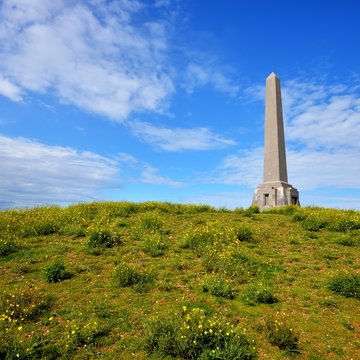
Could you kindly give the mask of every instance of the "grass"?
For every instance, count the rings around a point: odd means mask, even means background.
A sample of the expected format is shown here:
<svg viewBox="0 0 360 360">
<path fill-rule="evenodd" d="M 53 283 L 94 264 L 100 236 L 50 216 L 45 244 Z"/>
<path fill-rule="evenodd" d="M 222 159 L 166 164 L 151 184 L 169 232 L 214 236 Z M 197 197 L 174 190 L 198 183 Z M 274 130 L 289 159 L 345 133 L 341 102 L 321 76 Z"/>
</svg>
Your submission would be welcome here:
<svg viewBox="0 0 360 360">
<path fill-rule="evenodd" d="M 256 207 L 245 209 L 216 209 L 207 205 L 187 205 L 150 202 L 144 203 L 108 202 L 75 205 L 65 208 L 53 207 L 0 211 L 0 358 L 49 359 L 67 358 L 78 359 L 103 357 L 107 359 L 283 359 L 290 355 L 300 359 L 346 359 L 359 357 L 360 343 L 354 339 L 360 338 L 359 284 L 360 272 L 359 242 L 360 236 L 360 212 L 331 209 L 287 207 L 272 209 L 260 214 Z"/>
<path fill-rule="evenodd" d="M 44 270 L 44 279 L 49 283 L 53 283 L 62 281 L 70 278 L 72 274 L 65 270 L 65 268 L 64 264 L 59 262 L 55 262 L 55 263 L 48 265 Z"/>
<path fill-rule="evenodd" d="M 342 275 L 337 275 L 330 279 L 328 288 L 336 293 L 337 293 L 346 297 L 350 297 L 355 298 L 360 300 L 360 276 L 353 274 L 340 274 Z"/>
<path fill-rule="evenodd" d="M 235 298 L 236 293 L 236 289 L 231 282 L 227 279 L 223 277 L 217 276 L 213 276 L 206 278 L 203 285 L 202 288 L 204 292 L 207 292 L 215 296 L 224 298 L 231 299 Z"/>
<path fill-rule="evenodd" d="M 156 319 L 149 324 L 145 338 L 145 347 L 149 354 L 153 354 L 160 358 L 167 356 L 174 358 L 191 359 L 228 359 L 251 360 L 257 358 L 257 353 L 254 348 L 252 342 L 247 335 L 242 334 L 234 330 L 232 326 L 223 318 L 214 315 L 210 316 L 206 314 L 204 310 L 200 308 L 196 308 L 189 309 L 184 305 L 182 311 L 174 317 L 167 319 Z"/>
<path fill-rule="evenodd" d="M 122 265 L 116 267 L 114 274 L 114 279 L 117 286 L 124 287 L 135 287 L 139 290 L 145 290 L 150 284 L 154 283 L 155 277 L 152 275 L 145 272 L 141 272 L 134 268 Z"/>
<path fill-rule="evenodd" d="M 261 284 L 252 284 L 247 288 L 245 290 L 243 294 L 243 298 L 246 304 L 250 305 L 267 304 L 273 304 L 278 302 L 278 300 L 269 287 L 267 287 L 260 283 Z"/>
</svg>

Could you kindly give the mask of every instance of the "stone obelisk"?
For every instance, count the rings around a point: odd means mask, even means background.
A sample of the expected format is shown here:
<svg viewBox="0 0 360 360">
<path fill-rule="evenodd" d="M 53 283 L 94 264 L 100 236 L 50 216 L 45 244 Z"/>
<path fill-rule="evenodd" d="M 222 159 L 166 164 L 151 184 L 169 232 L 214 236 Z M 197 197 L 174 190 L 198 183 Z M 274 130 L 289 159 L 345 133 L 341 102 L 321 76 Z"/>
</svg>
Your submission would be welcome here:
<svg viewBox="0 0 360 360">
<path fill-rule="evenodd" d="M 257 187 L 254 193 L 253 201 L 253 205 L 258 205 L 261 209 L 292 204 L 299 205 L 299 192 L 288 183 L 285 143 L 280 83 L 280 79 L 272 72 L 266 80 L 266 94 L 265 117 L 265 131 L 264 154 L 264 172 L 263 183 Z"/>
</svg>

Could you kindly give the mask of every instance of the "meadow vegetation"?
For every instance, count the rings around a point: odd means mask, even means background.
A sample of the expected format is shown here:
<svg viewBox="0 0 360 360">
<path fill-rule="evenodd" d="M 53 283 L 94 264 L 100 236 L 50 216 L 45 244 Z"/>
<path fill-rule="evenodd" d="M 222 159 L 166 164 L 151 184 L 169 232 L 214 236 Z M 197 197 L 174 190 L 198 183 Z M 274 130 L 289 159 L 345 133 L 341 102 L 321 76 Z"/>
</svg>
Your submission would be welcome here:
<svg viewBox="0 0 360 360">
<path fill-rule="evenodd" d="M 73 205 L 65 208 L 51 207 L 0 211 L 0 359 L 83 359 L 87 358 L 122 359 L 285 359 L 291 357 L 299 359 L 360 359 L 360 212 L 311 207 L 303 208 L 291 206 L 273 209 L 260 213 L 257 207 L 231 210 L 203 205 L 187 205 L 152 202 L 141 203 L 119 202 L 105 202 Z"/>
</svg>

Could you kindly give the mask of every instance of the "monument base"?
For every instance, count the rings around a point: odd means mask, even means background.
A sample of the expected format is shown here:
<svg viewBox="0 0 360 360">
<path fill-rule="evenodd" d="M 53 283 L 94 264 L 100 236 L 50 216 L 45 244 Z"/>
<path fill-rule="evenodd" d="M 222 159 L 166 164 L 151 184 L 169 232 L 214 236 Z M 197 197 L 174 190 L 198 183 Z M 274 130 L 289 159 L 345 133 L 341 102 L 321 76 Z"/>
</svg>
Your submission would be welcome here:
<svg viewBox="0 0 360 360">
<path fill-rule="evenodd" d="M 263 183 L 257 187 L 254 193 L 252 205 L 258 205 L 262 211 L 269 208 L 280 206 L 291 205 L 300 205 L 299 198 L 299 193 L 297 189 L 293 188 L 290 184 L 280 181 L 276 181 L 274 182 L 267 182 Z"/>
</svg>

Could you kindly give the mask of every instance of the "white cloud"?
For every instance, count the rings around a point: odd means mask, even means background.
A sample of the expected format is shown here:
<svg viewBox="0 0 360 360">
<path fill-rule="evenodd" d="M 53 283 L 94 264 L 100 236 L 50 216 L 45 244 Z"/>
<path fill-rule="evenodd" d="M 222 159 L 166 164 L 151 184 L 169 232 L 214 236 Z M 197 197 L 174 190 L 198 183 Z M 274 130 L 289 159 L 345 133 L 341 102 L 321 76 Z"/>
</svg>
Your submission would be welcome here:
<svg viewBox="0 0 360 360">
<path fill-rule="evenodd" d="M 147 164 L 146 164 L 143 169 L 141 173 L 141 177 L 140 181 L 144 183 L 158 185 L 164 185 L 172 187 L 181 187 L 182 183 L 178 181 L 175 181 L 167 177 L 166 177 L 159 175 L 159 170 Z"/>
<path fill-rule="evenodd" d="M 348 188 L 360 189 L 360 163 L 358 160 L 358 154 L 350 149 L 344 149 L 332 152 L 325 150 L 310 150 L 308 149 L 296 150 L 287 149 L 287 160 L 289 181 L 292 185 L 300 190 L 311 190 L 325 188 L 333 188 L 335 189 Z M 254 188 L 262 182 L 263 160 L 263 148 L 258 148 L 241 154 L 236 154 L 226 157 L 216 171 L 212 181 L 219 183 L 245 185 Z"/>
<path fill-rule="evenodd" d="M 3 77 L 0 74 L 0 94 L 8 98 L 13 101 L 18 102 L 23 100 L 22 95 L 22 90 L 17 86 L 7 79 Z"/>
<path fill-rule="evenodd" d="M 136 1 L 112 1 L 98 0 L 87 3 L 53 0 L 3 0 L 0 10 L 0 40 L 2 44 L 0 52 L 0 75 L 7 79 L 7 83 L 0 85 L 1 93 L 16 101 L 20 99 L 21 92 L 54 93 L 64 102 L 72 104 L 87 111 L 102 115 L 121 122 L 131 113 L 137 111 L 163 111 L 167 98 L 173 91 L 172 81 L 165 70 L 167 42 L 164 22 L 134 23 L 132 15 L 141 10 L 141 4 Z"/>
<path fill-rule="evenodd" d="M 136 121 L 129 124 L 134 134 L 140 139 L 154 146 L 155 147 L 163 150 L 172 152 L 190 150 L 208 150 L 235 145 L 237 143 L 231 139 L 227 139 L 219 135 L 215 134 L 207 128 L 173 128 L 175 129 L 154 126 L 146 122 Z"/>
<path fill-rule="evenodd" d="M 360 96 L 357 91 L 357 86 L 344 84 L 333 84 L 329 85 L 307 82 L 287 81 L 284 85 L 284 110 L 287 120 L 287 139 L 290 141 L 300 143 L 310 148 L 323 147 L 330 149 L 345 147 L 360 148 L 359 138 L 360 128 Z"/>
<path fill-rule="evenodd" d="M 47 203 L 66 203 L 97 199 L 101 190 L 113 186 L 118 185 L 116 180 L 118 172 L 117 163 L 113 160 L 91 152 L 80 152 L 71 148 L 44 145 L 38 142 L 22 138 L 12 138 L 0 135 L 0 161 L 1 165 L 0 180 L 0 208 L 9 207 L 19 207 L 30 206 Z"/>
<path fill-rule="evenodd" d="M 253 150 L 245 151 L 241 154 L 235 154 L 227 156 L 216 170 L 215 169 L 214 175 L 209 177 L 210 182 L 228 184 L 233 184 L 250 186 L 254 187 L 261 182 L 261 177 L 263 165 L 263 149 L 255 149 Z"/>
<path fill-rule="evenodd" d="M 123 152 L 121 153 L 120 153 L 116 156 L 117 160 L 131 166 L 135 166 L 139 164 L 139 161 L 132 155 L 128 153 Z"/>
<path fill-rule="evenodd" d="M 167 7 L 171 4 L 171 0 L 155 0 L 155 6 L 158 7 Z"/>
<path fill-rule="evenodd" d="M 360 147 L 359 137 L 360 129 L 360 96 L 359 91 L 360 85 L 358 80 L 354 80 L 350 82 L 336 83 L 326 82 L 320 79 L 311 80 L 295 79 L 282 81 L 282 99 L 286 134 L 285 135 L 288 142 L 310 148 L 325 149 L 336 149 L 344 147 L 348 148 L 351 147 L 355 149 Z M 265 86 L 256 84 L 245 90 L 245 94 L 254 100 L 264 103 L 265 99 Z"/>
<path fill-rule="evenodd" d="M 186 70 L 186 78 L 187 82 L 185 87 L 188 93 L 192 93 L 197 87 L 212 86 L 216 90 L 231 96 L 237 95 L 239 91 L 239 86 L 235 85 L 233 81 L 214 65 L 202 65 L 195 63 L 190 63 Z"/>
<path fill-rule="evenodd" d="M 177 181 L 165 176 L 160 175 L 160 171 L 156 168 L 148 163 L 140 160 L 128 153 L 119 153 L 116 158 L 124 165 L 128 166 L 129 173 L 133 175 L 128 177 L 128 181 L 132 183 L 143 183 L 157 185 L 163 185 L 177 188 L 182 186 L 184 184 L 180 181 Z"/>
</svg>

